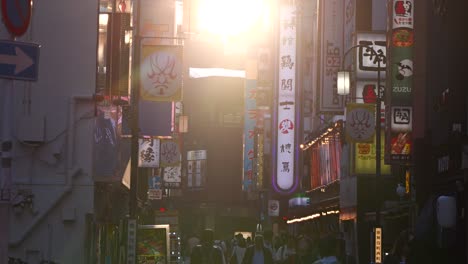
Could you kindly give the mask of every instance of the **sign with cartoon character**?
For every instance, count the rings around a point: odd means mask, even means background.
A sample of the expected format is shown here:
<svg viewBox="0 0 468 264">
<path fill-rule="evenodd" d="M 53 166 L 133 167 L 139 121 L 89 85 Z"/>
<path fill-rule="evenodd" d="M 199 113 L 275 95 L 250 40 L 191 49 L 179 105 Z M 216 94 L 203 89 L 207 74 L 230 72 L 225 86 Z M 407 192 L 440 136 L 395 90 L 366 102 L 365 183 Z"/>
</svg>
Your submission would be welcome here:
<svg viewBox="0 0 468 264">
<path fill-rule="evenodd" d="M 182 95 L 182 46 L 148 45 L 142 45 L 142 52 L 140 70 L 141 96 L 142 100 L 159 101 L 181 101 Z"/>
<path fill-rule="evenodd" d="M 388 68 L 389 76 L 387 85 L 390 89 L 386 98 L 386 103 L 391 109 L 387 122 L 386 139 L 385 160 L 387 164 L 408 164 L 411 160 L 412 131 L 413 77 L 413 57 L 414 35 L 413 29 L 414 21 L 413 16 L 414 8 L 414 0 L 393 0 L 389 6 L 390 10 L 392 24 L 388 26 L 388 36 L 391 36 L 391 41 L 388 46 L 391 50 L 390 54 L 389 63 L 390 67 Z"/>
<path fill-rule="evenodd" d="M 411 106 L 392 106 L 391 111 L 391 121 L 390 146 L 390 160 L 393 161 L 404 162 L 410 160 L 411 149 L 412 143 L 412 122 L 413 110 Z"/>
<path fill-rule="evenodd" d="M 410 28 L 412 29 L 414 24 L 413 13 L 414 12 L 413 7 L 413 0 L 398 0 L 393 2 L 393 19 L 392 21 L 393 29 L 405 27 L 406 28 Z"/>
<path fill-rule="evenodd" d="M 391 96 L 392 104 L 409 105 L 412 103 L 412 99 L 413 67 L 412 52 L 412 48 L 401 48 L 394 47 L 392 64 L 392 77 Z"/>
</svg>

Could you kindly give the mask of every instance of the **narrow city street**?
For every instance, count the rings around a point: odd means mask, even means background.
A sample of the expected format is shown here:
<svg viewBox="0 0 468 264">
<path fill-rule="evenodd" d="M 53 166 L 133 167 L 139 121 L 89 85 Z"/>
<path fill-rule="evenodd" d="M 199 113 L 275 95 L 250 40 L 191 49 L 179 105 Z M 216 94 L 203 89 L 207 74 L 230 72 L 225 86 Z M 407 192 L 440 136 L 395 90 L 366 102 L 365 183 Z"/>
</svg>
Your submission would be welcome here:
<svg viewBox="0 0 468 264">
<path fill-rule="evenodd" d="M 100 0 L 76 1 L 0 0 L 0 235 L 0 264 L 398 264 L 441 263 L 468 264 L 468 222 L 466 217 L 468 178 L 468 87 L 464 79 L 468 74 L 468 53 L 467 0 Z"/>
</svg>

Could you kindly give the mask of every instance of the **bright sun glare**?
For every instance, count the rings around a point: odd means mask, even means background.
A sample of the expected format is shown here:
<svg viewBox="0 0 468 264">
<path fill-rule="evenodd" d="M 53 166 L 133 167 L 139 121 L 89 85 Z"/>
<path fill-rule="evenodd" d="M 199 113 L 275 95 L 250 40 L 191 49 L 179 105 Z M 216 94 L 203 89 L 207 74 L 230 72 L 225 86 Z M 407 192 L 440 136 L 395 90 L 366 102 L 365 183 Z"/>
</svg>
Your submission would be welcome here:
<svg viewBox="0 0 468 264">
<path fill-rule="evenodd" d="M 268 26 L 269 9 L 264 0 L 200 0 L 200 4 L 198 12 L 199 25 L 201 30 L 207 31 L 210 33 L 228 36 L 234 36 L 248 31 L 253 27 L 261 26 L 263 27 Z"/>
</svg>

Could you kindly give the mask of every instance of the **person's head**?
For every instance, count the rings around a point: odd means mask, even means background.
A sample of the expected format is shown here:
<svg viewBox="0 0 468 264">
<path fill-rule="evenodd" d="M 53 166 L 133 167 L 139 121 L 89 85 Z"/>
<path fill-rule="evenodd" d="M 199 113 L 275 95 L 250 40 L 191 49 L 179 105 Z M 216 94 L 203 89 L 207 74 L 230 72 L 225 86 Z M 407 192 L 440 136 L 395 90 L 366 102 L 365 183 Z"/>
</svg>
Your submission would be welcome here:
<svg viewBox="0 0 468 264">
<path fill-rule="evenodd" d="M 238 246 L 244 248 L 246 247 L 246 240 L 242 237 L 238 239 Z"/>
<path fill-rule="evenodd" d="M 264 244 L 264 239 L 263 235 L 259 234 L 258 233 L 255 237 L 254 242 L 255 240 L 255 248 L 258 249 L 262 249 Z"/>
<path fill-rule="evenodd" d="M 202 233 L 201 240 L 202 244 L 213 244 L 214 240 L 214 231 L 211 229 L 205 229 Z"/>
</svg>

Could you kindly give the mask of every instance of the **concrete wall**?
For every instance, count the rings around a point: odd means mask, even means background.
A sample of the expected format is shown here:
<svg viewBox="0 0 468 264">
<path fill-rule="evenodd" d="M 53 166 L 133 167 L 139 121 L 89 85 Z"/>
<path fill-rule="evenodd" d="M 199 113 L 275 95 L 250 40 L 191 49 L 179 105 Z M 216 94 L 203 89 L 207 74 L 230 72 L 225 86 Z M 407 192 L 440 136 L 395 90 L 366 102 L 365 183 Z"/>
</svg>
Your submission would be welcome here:
<svg viewBox="0 0 468 264">
<path fill-rule="evenodd" d="M 49 260 L 61 263 L 85 263 L 85 214 L 93 212 L 92 143 L 94 116 L 94 105 L 90 99 L 95 90 L 96 68 L 96 56 L 98 21 L 98 1 L 35 0 L 29 31 L 15 40 L 40 44 L 38 82 L 15 81 L 0 79 L 0 88 L 12 90 L 12 97 L 0 99 L 3 104 L 10 99 L 12 103 L 12 111 L 11 133 L 13 141 L 12 177 L 14 190 L 19 191 L 25 190 L 34 194 L 32 208 L 27 203 L 24 208 L 16 207 L 10 210 L 9 235 L 9 256 L 19 258 L 30 263 L 38 263 L 42 260 Z M 0 39 L 10 39 L 3 24 L 0 24 Z M 18 196 L 15 201 L 22 201 Z"/>
</svg>

